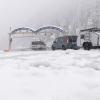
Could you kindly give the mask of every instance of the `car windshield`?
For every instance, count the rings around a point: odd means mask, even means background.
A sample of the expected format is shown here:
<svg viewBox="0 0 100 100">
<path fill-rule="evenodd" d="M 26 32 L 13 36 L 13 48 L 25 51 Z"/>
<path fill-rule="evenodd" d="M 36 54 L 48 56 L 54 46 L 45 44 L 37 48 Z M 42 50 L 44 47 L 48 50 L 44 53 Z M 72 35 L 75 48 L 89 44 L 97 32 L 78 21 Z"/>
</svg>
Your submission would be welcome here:
<svg viewBox="0 0 100 100">
<path fill-rule="evenodd" d="M 31 45 L 45 45 L 45 43 L 40 41 L 36 41 L 31 43 L 33 44 Z"/>
</svg>

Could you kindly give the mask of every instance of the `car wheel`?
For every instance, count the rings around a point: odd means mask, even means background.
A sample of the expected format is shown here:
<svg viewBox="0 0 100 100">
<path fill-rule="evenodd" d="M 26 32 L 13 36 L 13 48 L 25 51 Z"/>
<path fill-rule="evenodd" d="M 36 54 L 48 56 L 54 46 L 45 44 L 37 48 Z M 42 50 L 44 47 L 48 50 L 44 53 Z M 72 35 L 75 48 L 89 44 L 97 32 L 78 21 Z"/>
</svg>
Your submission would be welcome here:
<svg viewBox="0 0 100 100">
<path fill-rule="evenodd" d="M 62 49 L 65 50 L 66 50 L 66 48 L 63 44 L 62 46 Z"/>
</svg>

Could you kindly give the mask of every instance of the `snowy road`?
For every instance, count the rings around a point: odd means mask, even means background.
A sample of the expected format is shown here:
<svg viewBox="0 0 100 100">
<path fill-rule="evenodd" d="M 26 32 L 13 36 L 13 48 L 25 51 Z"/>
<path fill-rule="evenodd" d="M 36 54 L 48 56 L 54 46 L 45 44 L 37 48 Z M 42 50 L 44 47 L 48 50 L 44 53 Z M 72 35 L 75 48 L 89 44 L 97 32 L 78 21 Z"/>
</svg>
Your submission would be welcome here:
<svg viewBox="0 0 100 100">
<path fill-rule="evenodd" d="M 11 52 L 5 53 L 1 51 L 0 54 L 0 100 L 100 100 L 100 51 L 98 50 L 85 51 L 83 50 L 70 50 L 62 51 L 58 50 L 60 51 L 36 51 L 30 52 L 32 51 L 15 52 Z"/>
</svg>

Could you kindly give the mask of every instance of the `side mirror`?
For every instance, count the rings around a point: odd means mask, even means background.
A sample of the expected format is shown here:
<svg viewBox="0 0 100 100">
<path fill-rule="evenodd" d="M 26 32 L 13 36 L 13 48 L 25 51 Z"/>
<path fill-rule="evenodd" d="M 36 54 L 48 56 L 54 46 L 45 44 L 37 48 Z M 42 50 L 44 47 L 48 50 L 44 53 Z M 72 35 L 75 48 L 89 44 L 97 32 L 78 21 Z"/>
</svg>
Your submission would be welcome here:
<svg viewBox="0 0 100 100">
<path fill-rule="evenodd" d="M 56 43 L 56 41 L 53 42 Z"/>
</svg>

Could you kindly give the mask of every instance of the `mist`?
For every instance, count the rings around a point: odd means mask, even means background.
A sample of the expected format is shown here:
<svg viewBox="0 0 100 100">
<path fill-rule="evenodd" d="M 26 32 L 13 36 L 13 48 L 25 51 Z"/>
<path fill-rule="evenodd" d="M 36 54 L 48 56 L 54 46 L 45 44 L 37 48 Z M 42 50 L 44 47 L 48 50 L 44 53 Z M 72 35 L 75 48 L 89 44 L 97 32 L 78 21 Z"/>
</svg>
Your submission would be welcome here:
<svg viewBox="0 0 100 100">
<path fill-rule="evenodd" d="M 78 17 L 80 12 L 80 8 L 84 8 L 85 9 L 89 7 L 93 6 L 96 1 L 96 0 L 62 0 L 0 0 L 0 49 L 4 49 L 8 47 L 8 34 L 10 31 L 10 26 L 12 30 L 21 27 L 30 27 L 34 29 L 34 30 L 40 27 L 48 25 L 54 25 L 58 26 L 63 27 L 64 24 L 67 25 L 69 24 L 68 21 L 72 22 L 72 19 Z"/>
</svg>

